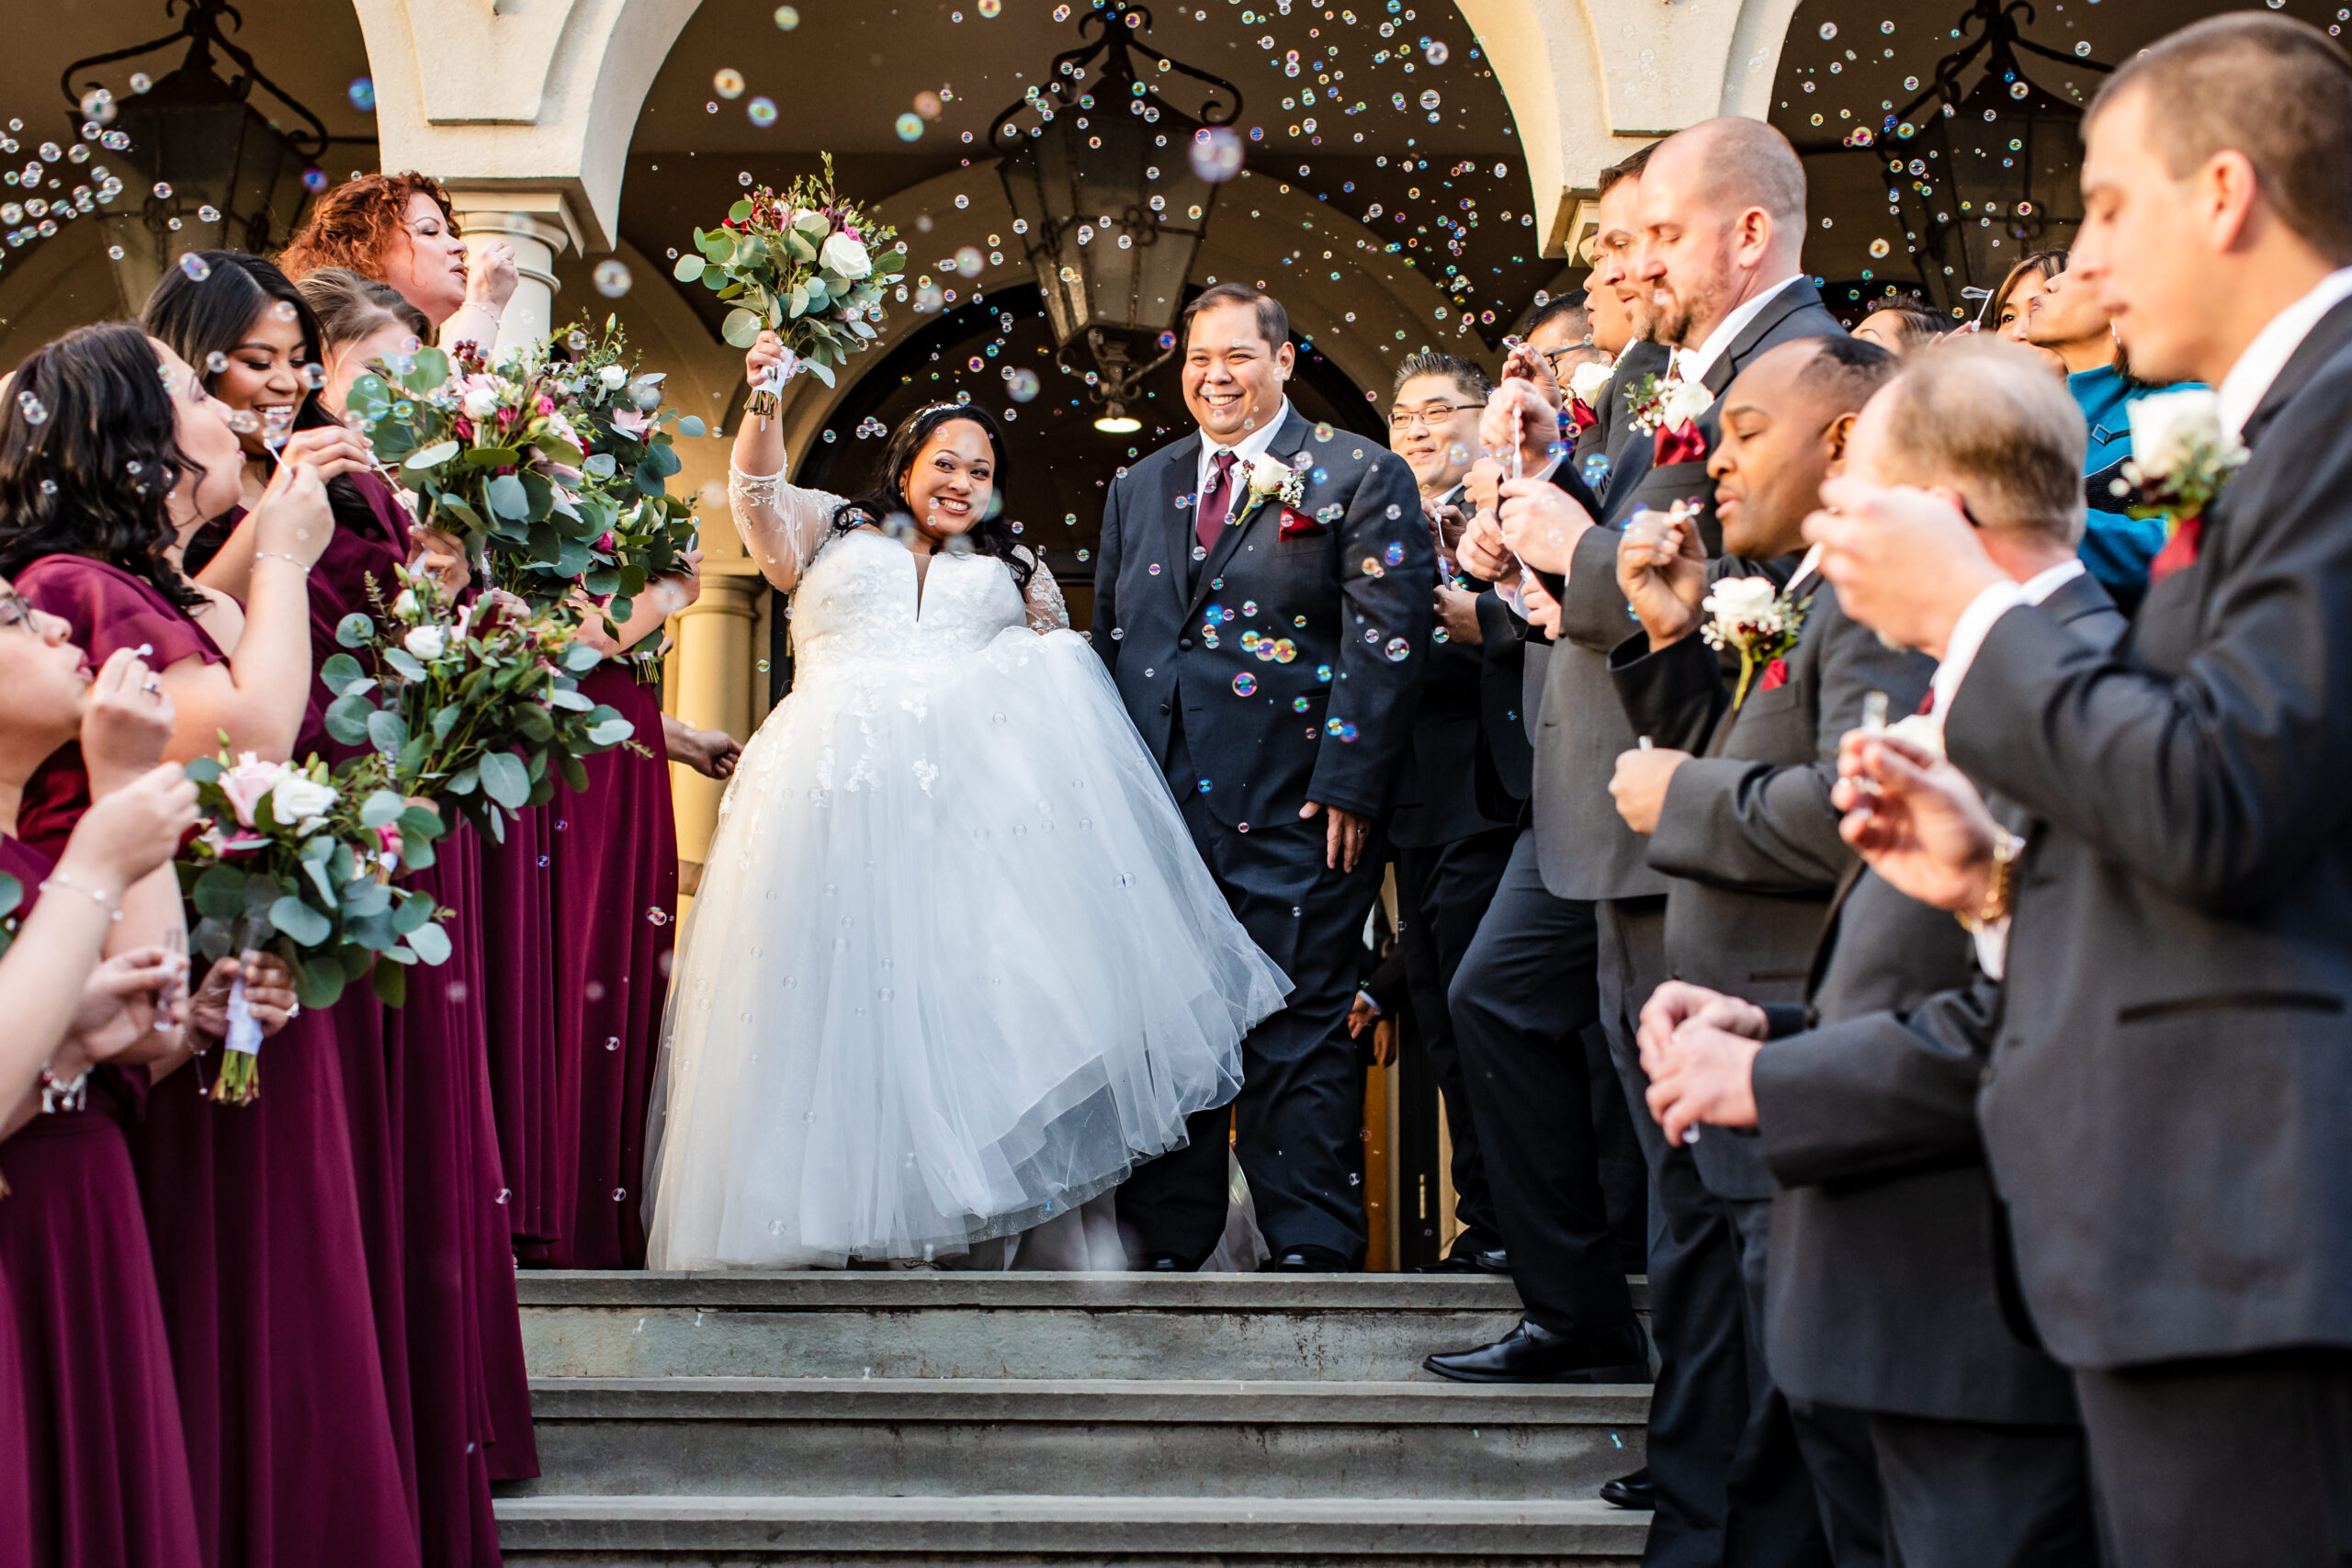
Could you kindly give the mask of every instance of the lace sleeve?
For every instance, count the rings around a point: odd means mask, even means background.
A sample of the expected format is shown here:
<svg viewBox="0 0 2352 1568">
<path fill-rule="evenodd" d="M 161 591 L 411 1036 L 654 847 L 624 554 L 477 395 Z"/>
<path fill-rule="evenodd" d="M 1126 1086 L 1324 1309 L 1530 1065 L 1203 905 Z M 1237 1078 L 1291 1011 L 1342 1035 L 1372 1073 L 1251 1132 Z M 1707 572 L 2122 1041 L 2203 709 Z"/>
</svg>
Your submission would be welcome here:
<svg viewBox="0 0 2352 1568">
<path fill-rule="evenodd" d="M 731 512 L 740 537 L 764 576 L 778 588 L 790 590 L 823 542 L 842 498 L 827 492 L 793 486 L 786 481 L 785 469 L 766 476 L 747 475 L 730 463 L 729 486 Z"/>
<path fill-rule="evenodd" d="M 1066 602 L 1057 581 L 1041 558 L 1037 558 L 1026 588 L 1026 608 L 1028 626 L 1039 633 L 1069 628 L 1069 620 Z"/>
</svg>

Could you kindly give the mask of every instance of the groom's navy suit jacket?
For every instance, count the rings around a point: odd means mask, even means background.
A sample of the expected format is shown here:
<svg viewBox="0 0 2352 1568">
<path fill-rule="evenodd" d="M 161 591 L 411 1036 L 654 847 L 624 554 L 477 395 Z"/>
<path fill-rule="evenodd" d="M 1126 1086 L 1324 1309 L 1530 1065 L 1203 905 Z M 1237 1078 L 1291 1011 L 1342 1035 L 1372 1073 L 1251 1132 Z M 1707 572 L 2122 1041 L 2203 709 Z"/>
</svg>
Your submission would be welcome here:
<svg viewBox="0 0 2352 1568">
<path fill-rule="evenodd" d="M 1200 436 L 1193 433 L 1140 461 L 1113 482 L 1102 524 L 1091 638 L 1147 746 L 1164 769 L 1179 704 L 1184 739 L 1213 818 L 1229 829 L 1294 823 L 1308 800 L 1376 818 L 1386 808 L 1412 732 L 1431 642 L 1434 548 L 1410 468 L 1375 439 L 1339 429 L 1325 435 L 1292 409 L 1268 451 L 1308 470 L 1299 513 L 1312 530 L 1283 538 L 1280 502 L 1269 500 L 1223 533 L 1197 571 L 1191 558 Z M 1287 660 L 1254 650 L 1286 642 L 1296 650 Z"/>
</svg>

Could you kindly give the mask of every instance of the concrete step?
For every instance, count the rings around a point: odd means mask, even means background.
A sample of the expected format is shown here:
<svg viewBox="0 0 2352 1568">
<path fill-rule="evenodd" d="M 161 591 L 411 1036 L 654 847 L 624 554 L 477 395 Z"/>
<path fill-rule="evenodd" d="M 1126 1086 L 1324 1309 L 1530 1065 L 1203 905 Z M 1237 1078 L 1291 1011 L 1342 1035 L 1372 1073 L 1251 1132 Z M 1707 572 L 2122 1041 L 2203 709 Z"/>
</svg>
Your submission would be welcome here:
<svg viewBox="0 0 2352 1568">
<path fill-rule="evenodd" d="M 643 1564 L 887 1563 L 893 1567 L 1120 1563 L 1125 1568 L 1196 1568 L 1238 1557 L 1262 1568 L 1330 1568 L 1374 1558 L 1385 1568 L 1632 1564 L 1639 1562 L 1649 1515 L 1617 1511 L 1597 1502 L 1183 1498 L 1035 1495 L 894 1498 L 547 1495 L 502 1499 L 496 1506 L 503 1553 L 510 1563 L 560 1563 L 606 1568 Z"/>
<path fill-rule="evenodd" d="M 1392 1382 L 1420 1378 L 1425 1355 L 1490 1342 L 1518 1321 L 1518 1300 L 1508 1279 L 1477 1276 L 1312 1275 L 976 1274 L 933 1270 L 772 1273 L 615 1273 L 531 1270 L 518 1276 L 526 1354 L 534 1376 L 560 1378 L 718 1377 L 1117 1379 Z M 1634 1280 L 1635 1307 L 1646 1309 L 1645 1281 Z"/>
<path fill-rule="evenodd" d="M 1028 1494 L 1149 1498 L 1532 1500 L 1590 1496 L 1599 1483 L 1642 1463 L 1645 1385 L 1460 1385 L 1456 1383 L 881 1378 L 871 1380 L 789 1379 L 539 1380 L 532 1385 L 541 1476 L 507 1495 L 981 1498 Z"/>
</svg>

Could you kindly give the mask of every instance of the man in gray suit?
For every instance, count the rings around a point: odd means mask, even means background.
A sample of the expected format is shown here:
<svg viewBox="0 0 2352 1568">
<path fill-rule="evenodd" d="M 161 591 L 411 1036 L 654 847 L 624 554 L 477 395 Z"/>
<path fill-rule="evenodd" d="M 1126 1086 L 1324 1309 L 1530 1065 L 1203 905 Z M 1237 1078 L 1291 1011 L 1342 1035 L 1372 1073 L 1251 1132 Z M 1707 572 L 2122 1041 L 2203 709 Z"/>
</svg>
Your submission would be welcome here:
<svg viewBox="0 0 2352 1568">
<path fill-rule="evenodd" d="M 1611 653 L 1609 667 L 1634 730 L 1657 744 L 1621 754 L 1611 787 L 1626 826 L 1648 838 L 1650 864 L 1671 877 L 1665 919 L 1668 966 L 1679 979 L 1769 1000 L 1798 1000 L 1827 900 L 1852 859 L 1830 798 L 1838 739 L 1857 723 L 1871 693 L 1906 710 L 1926 693 L 1931 666 L 1917 655 L 1893 650 L 1840 612 L 1835 593 L 1802 560 L 1802 529 L 1857 412 L 1894 366 L 1889 353 L 1861 340 L 1835 336 L 1786 343 L 1754 358 L 1725 391 L 1720 434 L 1709 460 L 1728 558 L 1712 571 L 1717 596 L 1750 589 L 1778 629 L 1756 633 L 1741 651 L 1737 684 L 1727 690 L 1718 654 L 1699 635 L 1711 573 L 1690 525 L 1649 513 L 1622 535 L 1617 578 L 1642 625 Z M 1868 1471 L 1868 1436 L 1860 1419 L 1832 1409 L 1811 1415 L 1801 1451 L 1789 1407 L 1768 1373 L 1762 1336 L 1772 1186 L 1759 1168 L 1755 1182 L 1710 1183 L 1706 1211 L 1726 1222 L 1738 1261 L 1740 1358 L 1747 1384 L 1746 1421 L 1730 1484 L 1750 1532 L 1818 1538 L 1823 1523 L 1807 1462 Z M 1883 1562 L 1875 1514 L 1828 1517 L 1831 1553 L 1851 1568 Z M 1715 1142 L 1754 1162 L 1752 1139 L 1712 1129 L 1699 1145 Z M 1773 576 L 1734 576 L 1745 566 L 1774 567 Z"/>
<path fill-rule="evenodd" d="M 1645 841 L 1621 820 L 1607 792 L 1617 757 L 1636 740 L 1605 664 L 1630 623 L 1613 568 L 1617 533 L 1636 511 L 1695 501 L 1699 536 L 1711 555 L 1720 551 L 1704 454 L 1714 439 L 1720 410 L 1712 405 L 1687 427 L 1636 429 L 1614 464 L 1599 513 L 1583 512 L 1559 488 L 1521 480 L 1510 485 L 1502 519 L 1512 548 L 1559 602 L 1560 634 L 1549 654 L 1536 746 L 1533 849 L 1543 888 L 1562 902 L 1595 904 L 1598 1005 L 1630 1104 L 1639 1109 L 1645 1089 L 1634 1040 L 1638 1006 L 1665 974 L 1665 875 L 1647 865 Z M 1635 188 L 1634 279 L 1661 303 L 1657 329 L 1686 380 L 1718 395 L 1755 356 L 1784 341 L 1843 334 L 1799 265 L 1804 221 L 1804 168 L 1783 137 L 1759 121 L 1728 118 L 1706 121 L 1656 146 Z M 1647 1449 L 1657 1511 L 1645 1560 L 1652 1564 L 1719 1562 L 1727 1534 L 1753 1537 L 1737 1483 L 1750 1407 L 1736 1243 L 1702 1173 L 1717 1150 L 1667 1146 L 1646 1117 L 1635 1116 L 1652 1173 L 1651 1321 L 1659 1363 Z"/>
<path fill-rule="evenodd" d="M 2006 1003 L 1977 1107 L 1992 1175 L 2010 1213 L 2018 1283 L 2041 1339 L 2075 1377 L 2109 1548 L 2121 1568 L 2352 1561 L 2352 446 L 2342 415 L 2352 400 L 2352 59 L 2312 28 L 2260 11 L 2214 17 L 2156 43 L 2110 76 L 2086 119 L 2086 218 L 2069 269 L 2105 297 L 2137 373 L 2214 385 L 2221 436 L 2244 440 L 2252 457 L 2165 548 L 2133 630 L 2111 651 L 2076 639 L 1994 565 L 1963 514 L 1938 495 L 1856 485 L 1827 496 L 1841 514 L 1815 519 L 1827 572 L 1858 619 L 1941 657 L 1938 699 L 1951 763 L 2032 814 L 2023 842 L 1997 829 L 1952 769 L 1919 770 L 1882 741 L 1857 750 L 1882 794 L 1860 804 L 1849 831 L 1890 880 L 1969 912 L 2007 976 Z"/>
<path fill-rule="evenodd" d="M 2096 1559 L 2085 1456 L 2071 1384 L 2062 1368 L 2012 1332 L 1999 1298 L 1995 1211 L 1973 1114 L 1977 1077 L 1999 1010 L 1999 985 L 1975 970 L 1968 936 L 1945 912 L 1912 899 L 1857 863 L 1838 892 L 1813 960 L 1805 1005 L 1752 1005 L 1762 993 L 1736 986 L 1666 986 L 1645 1009 L 1642 1047 L 1654 1078 L 1649 1099 L 1672 1137 L 1688 1125 L 1760 1127 L 1761 1152 L 1778 1181 L 1764 1335 L 1770 1365 L 1806 1438 L 1824 1417 L 1860 1412 L 1870 1439 L 1859 1464 L 1838 1465 L 1806 1445 L 1831 1530 L 1883 1527 L 1890 1560 L 1966 1568 L 2058 1568 Z M 2061 624 L 2097 647 L 2112 645 L 2126 623 L 2075 554 L 2083 522 L 2081 418 L 2063 389 L 2025 354 L 1989 340 L 1939 349 L 1917 360 L 1867 408 L 1849 442 L 1846 470 L 1871 481 L 1944 488 L 1964 498 L 1990 556 Z"/>
</svg>

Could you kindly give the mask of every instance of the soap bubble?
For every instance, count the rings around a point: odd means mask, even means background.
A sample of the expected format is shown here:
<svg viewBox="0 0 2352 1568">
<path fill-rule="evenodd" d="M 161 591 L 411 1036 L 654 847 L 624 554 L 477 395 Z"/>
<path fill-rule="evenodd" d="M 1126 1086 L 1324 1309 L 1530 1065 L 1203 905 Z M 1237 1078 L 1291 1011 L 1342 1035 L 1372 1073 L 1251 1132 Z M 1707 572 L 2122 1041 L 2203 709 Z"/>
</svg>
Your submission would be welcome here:
<svg viewBox="0 0 2352 1568">
<path fill-rule="evenodd" d="M 1891 244 L 1887 240 L 1881 238 L 1872 241 L 1869 246 L 1870 254 L 1875 258 L 1883 258 L 1891 253 Z"/>
<path fill-rule="evenodd" d="M 1824 40 L 1834 39 L 1838 35 L 1838 25 L 1834 22 L 1825 22 L 1820 25 L 1819 31 L 1819 37 Z"/>
<path fill-rule="evenodd" d="M 1001 0 L 978 0 L 977 11 L 984 18 L 994 18 L 1001 13 Z"/>
<path fill-rule="evenodd" d="M 1005 377 L 1008 386 L 1008 394 L 1015 402 L 1025 403 L 1035 399 L 1040 391 L 1040 380 L 1035 371 L 1025 367 L 1013 367 L 1009 369 Z"/>
<path fill-rule="evenodd" d="M 134 94 L 143 95 L 150 91 L 153 85 L 153 80 L 144 73 L 134 73 L 129 79 L 129 85 Z"/>
<path fill-rule="evenodd" d="M 799 26 L 800 17 L 797 7 L 789 5 L 777 6 L 773 14 L 774 24 L 781 30 L 789 31 Z"/>
<path fill-rule="evenodd" d="M 355 79 L 347 85 L 347 96 L 353 107 L 362 112 L 373 112 L 376 107 L 376 86 L 371 77 L 362 76 Z"/>
<path fill-rule="evenodd" d="M 724 67 L 716 72 L 713 78 L 713 89 L 723 98 L 731 100 L 741 96 L 745 89 L 746 84 L 743 74 L 738 70 L 731 67 Z"/>
<path fill-rule="evenodd" d="M 616 257 L 607 257 L 597 264 L 593 273 L 594 285 L 601 296 L 609 299 L 616 299 L 628 294 L 634 279 L 628 266 Z"/>
<path fill-rule="evenodd" d="M 2081 40 L 2075 45 L 2075 52 L 2079 57 L 2087 58 L 2091 51 L 2091 44 L 2086 40 Z"/>
<path fill-rule="evenodd" d="M 1442 66 L 1449 57 L 1449 47 L 1442 40 L 1430 39 L 1423 47 L 1423 52 L 1428 63 L 1432 66 Z"/>
<path fill-rule="evenodd" d="M 984 259 L 977 247 L 967 246 L 959 247 L 955 255 L 956 270 L 960 276 L 969 278 L 978 276 L 985 266 Z"/>
<path fill-rule="evenodd" d="M 924 124 L 921 117 L 909 111 L 898 117 L 895 122 L 896 133 L 901 141 L 909 142 L 918 141 L 923 133 Z"/>
<path fill-rule="evenodd" d="M 765 129 L 774 125 L 777 118 L 777 109 L 774 100 L 763 96 L 752 97 L 747 106 L 747 115 L 751 123 L 756 127 Z"/>
<path fill-rule="evenodd" d="M 158 182 L 152 187 L 153 196 L 160 200 L 167 200 L 173 196 L 173 188 L 168 182 Z"/>
<path fill-rule="evenodd" d="M 1257 682 L 1255 676 L 1246 671 L 1235 675 L 1230 685 L 1236 695 L 1246 698 L 1253 695 L 1257 689 Z"/>
<path fill-rule="evenodd" d="M 221 216 L 216 208 L 207 204 L 199 208 L 198 217 L 200 221 L 210 223 L 218 223 Z"/>
<path fill-rule="evenodd" d="M 1240 172 L 1244 158 L 1244 150 L 1239 137 L 1228 126 L 1208 126 L 1197 130 L 1189 149 L 1189 158 L 1195 175 L 1212 184 L 1228 181 Z"/>
<path fill-rule="evenodd" d="M 1407 639 L 1398 636 L 1388 640 L 1384 650 L 1386 658 L 1393 662 L 1401 662 L 1409 656 L 1410 646 Z"/>
<path fill-rule="evenodd" d="M 322 169 L 313 166 L 304 170 L 301 177 L 304 187 L 314 194 L 324 191 L 330 182 Z"/>
<path fill-rule="evenodd" d="M 81 96 L 80 107 L 85 119 L 101 126 L 110 124 L 117 114 L 115 101 L 110 92 L 102 87 L 94 87 Z"/>
<path fill-rule="evenodd" d="M 28 424 L 38 425 L 45 423 L 49 416 L 49 412 L 38 397 L 29 389 L 17 392 L 17 402 L 20 416 Z"/>
<path fill-rule="evenodd" d="M 1419 99 L 1421 109 L 1433 111 L 1438 109 L 1442 102 L 1441 94 L 1434 88 L 1423 91 Z"/>
<path fill-rule="evenodd" d="M 193 281 L 202 282 L 209 276 L 211 269 L 209 265 L 200 254 L 194 252 L 183 253 L 178 261 L 180 270 Z"/>
</svg>

